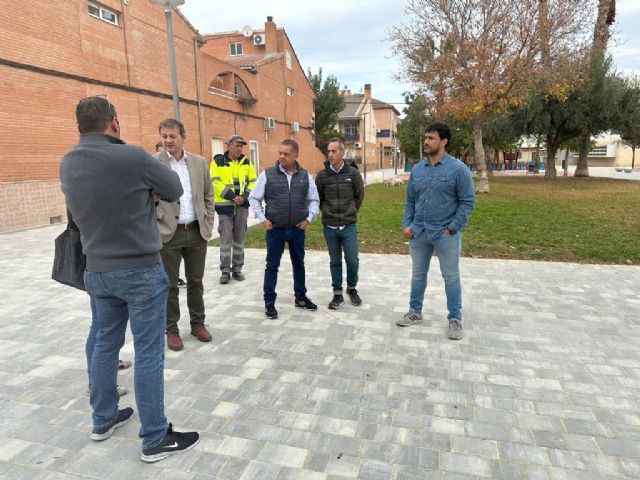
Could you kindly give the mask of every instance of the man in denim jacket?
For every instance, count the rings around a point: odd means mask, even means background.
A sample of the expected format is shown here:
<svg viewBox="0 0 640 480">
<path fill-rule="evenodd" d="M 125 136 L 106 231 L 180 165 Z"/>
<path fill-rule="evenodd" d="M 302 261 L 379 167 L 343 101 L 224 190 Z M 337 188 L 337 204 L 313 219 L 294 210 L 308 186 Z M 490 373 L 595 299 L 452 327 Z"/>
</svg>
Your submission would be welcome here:
<svg viewBox="0 0 640 480">
<path fill-rule="evenodd" d="M 446 147 L 451 137 L 449 126 L 442 123 L 434 123 L 425 128 L 424 143 L 425 156 L 412 170 L 408 184 L 403 222 L 403 235 L 409 242 L 412 265 L 411 291 L 408 311 L 396 324 L 405 327 L 423 321 L 422 309 L 430 261 L 434 251 L 439 260 L 441 272 L 444 279 L 448 313 L 448 338 L 454 340 L 463 338 L 461 309 L 462 305 L 459 260 L 461 244 L 461 230 L 466 224 L 475 202 L 473 181 L 469 170 L 464 163 L 446 153 Z"/>
</svg>

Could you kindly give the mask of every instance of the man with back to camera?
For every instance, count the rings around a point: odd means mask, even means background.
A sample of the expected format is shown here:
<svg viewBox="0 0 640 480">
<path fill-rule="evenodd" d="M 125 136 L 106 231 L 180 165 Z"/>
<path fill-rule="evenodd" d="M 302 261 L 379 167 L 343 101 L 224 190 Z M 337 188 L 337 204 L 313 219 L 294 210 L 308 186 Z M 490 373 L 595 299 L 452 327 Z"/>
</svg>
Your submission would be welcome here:
<svg viewBox="0 0 640 480">
<path fill-rule="evenodd" d="M 80 138 L 75 147 L 63 157 L 60 168 L 61 184 L 67 206 L 80 230 L 86 260 L 85 287 L 95 305 L 97 333 L 91 368 L 92 441 L 107 440 L 117 428 L 128 422 L 133 414 L 133 408 L 119 409 L 116 385 L 118 354 L 124 342 L 128 319 L 133 337 L 135 356 L 134 384 L 141 425 L 139 435 L 142 440 L 142 461 L 155 462 L 190 449 L 198 443 L 199 435 L 195 432 L 184 433 L 174 432 L 164 413 L 164 331 L 168 282 L 159 253 L 162 246 L 157 226 L 154 194 L 168 201 L 176 201 L 183 192 L 178 177 L 141 148 L 124 144 L 120 139 L 120 127 L 115 107 L 103 96 L 93 96 L 81 100 L 75 109 Z"/>
<path fill-rule="evenodd" d="M 169 202 L 161 200 L 157 208 L 157 216 L 161 239 L 163 243 L 161 254 L 170 284 L 167 300 L 167 315 L 166 322 L 167 348 L 178 352 L 184 348 L 178 327 L 180 312 L 178 293 L 178 283 L 180 264 L 183 259 L 187 289 L 187 302 L 190 319 L 191 334 L 202 342 L 210 342 L 213 338 L 205 326 L 205 309 L 203 295 L 203 279 L 208 245 L 207 241 L 211 238 L 214 221 L 213 191 L 208 166 L 203 158 L 186 151 L 183 147 L 186 136 L 184 125 L 180 121 L 170 118 L 161 122 L 158 128 L 164 151 L 156 154 L 157 159 L 178 174 L 184 193 L 177 202 Z"/>
<path fill-rule="evenodd" d="M 424 137 L 424 152 L 427 157 L 422 159 L 411 171 L 406 194 L 405 209 L 402 222 L 404 238 L 408 239 L 412 266 L 411 288 L 409 310 L 401 319 L 397 321 L 397 325 L 405 327 L 423 321 L 422 309 L 430 262 L 433 252 L 438 256 L 441 272 L 444 280 L 448 314 L 448 328 L 447 337 L 452 340 L 459 340 L 463 338 L 462 320 L 462 300 L 459 267 L 459 261 L 461 245 L 461 229 L 467 224 L 468 216 L 474 208 L 475 200 L 473 181 L 469 169 L 459 160 L 446 153 L 446 147 L 451 138 L 450 129 L 446 124 L 436 122 L 426 127 Z"/>
<path fill-rule="evenodd" d="M 278 313 L 275 307 L 278 271 L 285 244 L 288 244 L 292 264 L 295 302 L 296 307 L 312 311 L 318 310 L 316 306 L 306 295 L 304 256 L 305 229 L 318 213 L 319 203 L 318 192 L 312 177 L 298 162 L 299 146 L 294 140 L 287 139 L 282 141 L 279 147 L 279 156 L 274 167 L 269 168 L 261 173 L 249 197 L 249 201 L 256 217 L 262 224 L 266 231 L 267 254 L 263 288 L 265 305 L 265 315 L 271 319 L 277 318 Z M 263 199 L 266 205 L 263 211 Z"/>
<path fill-rule="evenodd" d="M 249 204 L 248 198 L 256 180 L 256 172 L 250 160 L 242 154 L 242 148 L 246 143 L 241 135 L 231 135 L 227 141 L 228 150 L 223 154 L 216 155 L 210 165 L 210 172 L 213 184 L 215 210 L 218 215 L 218 229 L 220 236 L 220 267 L 221 273 L 220 284 L 228 284 L 231 278 L 237 281 L 241 281 L 245 279 L 242 269 L 244 265 L 244 238 L 247 227 Z"/>
<path fill-rule="evenodd" d="M 328 144 L 328 160 L 325 164 L 325 168 L 316 175 L 316 185 L 318 190 L 322 215 L 323 231 L 330 257 L 330 268 L 333 292 L 333 297 L 328 306 L 329 309 L 336 310 L 344 304 L 342 285 L 343 280 L 342 269 L 342 257 L 343 251 L 347 272 L 347 285 L 346 292 L 350 299 L 352 305 L 357 306 L 361 305 L 362 301 L 356 289 L 358 278 L 359 261 L 358 254 L 358 235 L 356 227 L 357 213 L 364 199 L 364 184 L 361 176 L 356 168 L 345 163 L 343 159 L 345 151 L 344 143 L 338 138 L 332 138 Z"/>
</svg>

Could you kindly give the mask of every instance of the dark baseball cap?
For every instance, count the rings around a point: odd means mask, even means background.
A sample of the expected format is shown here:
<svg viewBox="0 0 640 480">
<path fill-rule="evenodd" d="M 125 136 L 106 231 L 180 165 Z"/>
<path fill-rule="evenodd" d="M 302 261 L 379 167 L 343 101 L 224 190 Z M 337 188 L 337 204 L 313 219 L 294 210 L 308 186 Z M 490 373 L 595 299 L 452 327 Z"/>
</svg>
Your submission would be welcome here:
<svg viewBox="0 0 640 480">
<path fill-rule="evenodd" d="M 226 144 L 230 144 L 233 142 L 238 142 L 244 145 L 248 144 L 247 143 L 243 138 L 242 136 L 238 135 L 231 135 L 227 140 Z"/>
</svg>

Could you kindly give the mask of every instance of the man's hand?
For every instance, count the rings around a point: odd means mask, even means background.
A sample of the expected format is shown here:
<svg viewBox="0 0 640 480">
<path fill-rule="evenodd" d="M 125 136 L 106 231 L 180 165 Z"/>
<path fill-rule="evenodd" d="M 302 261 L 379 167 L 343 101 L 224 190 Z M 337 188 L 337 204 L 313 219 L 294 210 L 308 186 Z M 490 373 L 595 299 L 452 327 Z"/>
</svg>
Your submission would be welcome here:
<svg viewBox="0 0 640 480">
<path fill-rule="evenodd" d="M 409 225 L 403 229 L 403 235 L 405 239 L 411 239 L 413 238 L 413 234 Z"/>
<path fill-rule="evenodd" d="M 152 192 L 152 194 L 154 198 L 154 202 L 156 205 L 160 201 L 161 197 L 160 195 L 154 192 Z"/>
<path fill-rule="evenodd" d="M 241 196 L 237 196 L 232 200 L 234 204 L 239 206 L 244 204 L 244 198 Z"/>
<path fill-rule="evenodd" d="M 297 227 L 304 230 L 309 225 L 309 221 L 305 219 L 297 224 L 296 227 Z"/>
<path fill-rule="evenodd" d="M 266 219 L 262 222 L 262 224 L 265 229 L 265 230 L 269 230 L 273 228 L 272 222 L 270 220 Z"/>
</svg>

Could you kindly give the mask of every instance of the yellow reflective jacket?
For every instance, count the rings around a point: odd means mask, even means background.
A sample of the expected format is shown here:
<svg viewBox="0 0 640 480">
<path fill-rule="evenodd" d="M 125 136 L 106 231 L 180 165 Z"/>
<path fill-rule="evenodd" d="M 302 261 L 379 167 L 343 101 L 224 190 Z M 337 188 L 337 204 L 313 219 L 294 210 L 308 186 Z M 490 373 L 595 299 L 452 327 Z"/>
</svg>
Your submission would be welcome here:
<svg viewBox="0 0 640 480">
<path fill-rule="evenodd" d="M 233 215 L 235 206 L 232 200 L 237 196 L 243 196 L 244 202 L 239 208 L 249 208 L 248 196 L 257 179 L 255 170 L 249 159 L 243 155 L 235 161 L 228 158 L 226 151 L 225 154 L 220 154 L 216 155 L 210 165 L 210 173 L 212 180 L 214 195 L 215 210 L 219 214 Z"/>
</svg>

